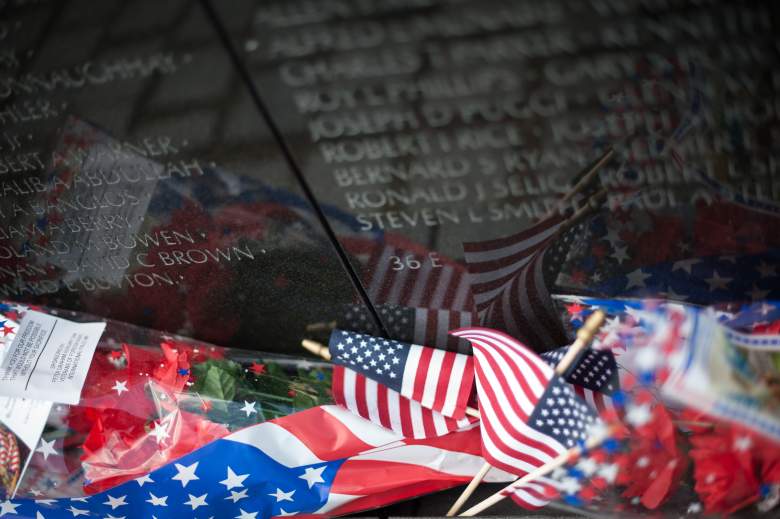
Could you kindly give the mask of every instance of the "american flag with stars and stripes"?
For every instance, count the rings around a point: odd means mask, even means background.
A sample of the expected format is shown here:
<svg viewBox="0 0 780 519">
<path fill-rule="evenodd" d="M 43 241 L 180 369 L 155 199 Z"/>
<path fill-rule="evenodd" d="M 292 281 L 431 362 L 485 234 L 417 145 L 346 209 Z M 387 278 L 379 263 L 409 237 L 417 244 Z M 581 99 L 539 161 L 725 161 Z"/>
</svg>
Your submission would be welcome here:
<svg viewBox="0 0 780 519">
<path fill-rule="evenodd" d="M 151 518 L 161 519 L 185 517 L 255 519 L 289 515 L 340 515 L 381 506 L 467 482 L 485 462 L 478 452 L 476 428 L 430 440 L 408 440 L 336 406 L 321 406 L 247 428 L 211 443 L 152 472 L 103 492 L 89 496 L 53 499 L 13 499 L 0 502 L 0 516 L 58 519 L 95 516 L 108 519 Z M 511 474 L 495 471 L 487 476 L 495 482 L 512 480 Z"/>
<path fill-rule="evenodd" d="M 513 338 L 501 332 L 485 328 L 473 327 L 453 331 L 456 335 L 471 341 L 474 351 L 477 391 L 481 417 L 480 423 L 482 435 L 483 456 L 494 467 L 520 475 L 526 474 L 551 461 L 586 439 L 590 428 L 600 422 L 594 410 L 577 396 L 568 384 L 554 373 L 553 369 L 537 355 Z M 522 491 L 514 496 L 519 503 L 531 508 L 538 508 L 547 492 L 544 488 L 522 487 Z"/>
<path fill-rule="evenodd" d="M 331 334 L 329 348 L 333 362 L 355 371 L 409 399 L 417 401 L 424 407 L 438 412 L 447 417 L 458 419 L 463 418 L 472 391 L 474 376 L 472 356 L 353 332 L 336 329 Z"/>
<path fill-rule="evenodd" d="M 408 438 L 430 438 L 466 428 L 477 419 L 470 417 L 465 417 L 457 420 L 422 406 L 418 401 L 406 398 L 384 385 L 340 365 L 333 365 L 332 391 L 335 402 L 358 415 Z"/>
<path fill-rule="evenodd" d="M 566 342 L 564 333 L 553 305 L 548 287 L 549 269 L 561 264 L 553 259 L 561 247 L 566 248 L 572 239 L 574 229 L 558 234 L 559 229 L 565 219 L 562 214 L 556 213 L 532 227 L 514 235 L 500 239 L 477 242 L 464 243 L 464 252 L 476 305 L 482 324 L 504 330 L 539 349 L 545 349 L 560 346 Z"/>
<path fill-rule="evenodd" d="M 564 375 L 565 380 L 571 384 L 576 394 L 600 412 L 613 407 L 611 397 L 620 387 L 618 367 L 612 351 L 603 351 L 592 349 L 587 349 L 579 360 Z M 541 358 L 553 368 L 562 360 L 570 347 L 566 346 L 552 351 L 541 354 Z"/>
<path fill-rule="evenodd" d="M 396 340 L 415 343 L 462 353 L 471 353 L 471 348 L 467 341 L 462 340 L 449 334 L 450 330 L 477 324 L 476 312 L 442 309 L 435 309 L 386 304 L 382 304 L 375 307 L 390 337 Z M 365 305 L 352 304 L 348 306 L 342 318 L 337 323 L 339 328 L 351 330 L 371 335 L 380 334 Z"/>
</svg>

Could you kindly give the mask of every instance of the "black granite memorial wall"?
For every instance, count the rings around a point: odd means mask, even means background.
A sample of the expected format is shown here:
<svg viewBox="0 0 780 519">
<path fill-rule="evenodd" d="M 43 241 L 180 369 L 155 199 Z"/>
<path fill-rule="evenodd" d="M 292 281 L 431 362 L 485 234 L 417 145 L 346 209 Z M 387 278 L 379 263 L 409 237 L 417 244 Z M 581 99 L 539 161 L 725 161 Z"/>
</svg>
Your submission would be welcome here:
<svg viewBox="0 0 780 519">
<path fill-rule="evenodd" d="M 38 1 L 0 0 L 0 297 L 81 310 L 229 346 L 299 354 L 299 341 L 333 322 L 405 340 L 422 339 L 463 348 L 446 337 L 447 329 L 478 321 L 519 333 L 541 351 L 565 340 L 564 330 L 542 325 L 555 311 L 554 295 L 659 296 L 700 304 L 780 298 L 778 272 L 780 49 L 777 3 L 658 0 L 451 1 L 435 0 Z M 533 264 L 526 254 L 547 222 L 555 222 L 554 238 Z M 610 149 L 614 155 L 585 183 L 582 174 Z M 417 504 L 396 507 L 400 513 L 445 511 Z M 511 277 L 515 303 L 495 300 Z M 534 317 L 526 322 L 507 322 L 514 306 Z M 525 230 L 526 236 L 510 243 L 500 239 Z M 490 255 L 512 246 L 501 262 Z"/>
</svg>

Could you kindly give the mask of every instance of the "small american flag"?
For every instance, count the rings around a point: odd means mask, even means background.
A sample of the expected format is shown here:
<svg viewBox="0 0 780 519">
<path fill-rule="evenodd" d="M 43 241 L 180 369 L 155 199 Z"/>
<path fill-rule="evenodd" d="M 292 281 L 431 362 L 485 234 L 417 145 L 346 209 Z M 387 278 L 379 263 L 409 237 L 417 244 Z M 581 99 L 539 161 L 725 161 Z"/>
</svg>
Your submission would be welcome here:
<svg viewBox="0 0 780 519">
<path fill-rule="evenodd" d="M 417 401 L 408 399 L 384 385 L 340 365 L 335 365 L 333 370 L 332 389 L 335 402 L 356 414 L 407 438 L 419 439 L 439 436 L 468 427 L 475 419 L 466 417 L 456 420 L 424 407 Z"/>
<path fill-rule="evenodd" d="M 612 406 L 611 395 L 620 389 L 618 367 L 614 355 L 609 351 L 603 351 L 588 349 L 577 363 L 569 369 L 565 375 L 566 381 L 573 385 L 574 392 L 600 412 Z M 556 366 L 565 355 L 569 347 L 568 346 L 541 354 L 541 358 L 552 367 Z"/>
<path fill-rule="evenodd" d="M 477 321 L 476 313 L 468 311 L 412 307 L 390 304 L 382 304 L 375 307 L 387 331 L 392 339 L 470 354 L 471 348 L 468 342 L 453 336 L 448 333 L 452 329 L 474 325 Z M 365 306 L 355 304 L 348 307 L 339 323 L 340 328 L 351 330 L 372 335 L 378 335 L 379 333 Z"/>
<path fill-rule="evenodd" d="M 438 412 L 447 417 L 463 419 L 473 384 L 473 360 L 472 356 L 337 329 L 332 332 L 329 347 L 333 362 L 354 370 L 409 399 L 417 401 L 424 407 Z"/>
<path fill-rule="evenodd" d="M 474 327 L 453 331 L 456 335 L 471 340 L 474 351 L 477 391 L 480 406 L 483 455 L 490 465 L 521 476 L 547 463 L 586 439 L 589 428 L 599 421 L 592 408 L 578 397 L 567 383 L 555 374 L 552 368 L 533 352 L 513 338 L 495 330 Z M 527 502 L 528 507 L 538 507 L 540 498 L 547 492 L 536 488 L 534 500 Z"/>
</svg>

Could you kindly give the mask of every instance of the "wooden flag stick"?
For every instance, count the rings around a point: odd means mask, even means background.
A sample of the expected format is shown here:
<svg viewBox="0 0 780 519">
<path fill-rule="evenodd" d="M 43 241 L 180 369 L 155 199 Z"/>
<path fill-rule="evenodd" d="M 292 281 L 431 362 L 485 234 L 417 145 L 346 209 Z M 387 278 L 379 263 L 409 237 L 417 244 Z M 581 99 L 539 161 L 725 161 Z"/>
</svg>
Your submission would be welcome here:
<svg viewBox="0 0 780 519">
<path fill-rule="evenodd" d="M 583 450 L 581 447 L 574 447 L 558 456 L 549 462 L 545 464 L 512 483 L 500 491 L 459 515 L 469 517 L 483 511 L 502 500 L 516 489 L 528 483 L 546 475 L 552 472 L 556 469 L 565 465 L 571 460 L 582 454 Z M 605 428 L 605 430 L 592 436 L 585 443 L 585 449 L 588 450 L 597 447 L 607 439 L 617 428 Z"/>
<path fill-rule="evenodd" d="M 602 188 L 590 198 L 587 203 L 580 208 L 560 224 L 550 239 L 553 239 L 559 236 L 569 229 L 577 224 L 590 214 L 600 208 L 602 204 L 606 201 L 607 189 Z"/>
<path fill-rule="evenodd" d="M 301 345 L 307 350 L 313 354 L 318 356 L 328 361 L 332 360 L 330 352 L 327 346 L 315 341 L 307 339 L 303 339 Z M 479 419 L 481 416 L 478 410 L 470 407 L 466 407 L 465 414 Z"/>
<path fill-rule="evenodd" d="M 582 327 L 578 330 L 575 342 L 569 348 L 564 356 L 557 364 L 555 370 L 556 374 L 563 375 L 577 358 L 582 350 L 587 347 L 600 327 L 604 324 L 605 316 L 604 311 L 596 310 L 586 321 Z M 447 518 L 455 515 L 470 497 L 484 478 L 491 467 L 489 463 L 486 462 L 464 490 L 446 514 Z"/>
<path fill-rule="evenodd" d="M 314 323 L 306 325 L 305 330 L 308 332 L 320 331 L 331 330 L 337 327 L 337 323 L 335 320 L 328 322 L 322 322 Z"/>
<path fill-rule="evenodd" d="M 473 478 L 446 514 L 447 517 L 451 517 L 455 516 L 482 481 L 492 466 L 486 462 L 480 469 L 479 471 Z"/>
<path fill-rule="evenodd" d="M 573 187 L 562 197 L 561 201 L 567 201 L 584 188 L 593 178 L 598 172 L 614 155 L 614 150 L 610 147 L 581 177 Z"/>
<path fill-rule="evenodd" d="M 302 345 L 305 349 L 314 354 L 328 361 L 332 360 L 331 359 L 331 355 L 328 347 L 318 342 L 307 339 L 302 340 Z"/>
<path fill-rule="evenodd" d="M 595 310 L 589 317 L 583 325 L 577 332 L 576 339 L 556 366 L 555 370 L 558 375 L 563 375 L 577 358 L 582 351 L 588 346 L 599 329 L 604 323 L 606 316 L 602 310 Z"/>
</svg>

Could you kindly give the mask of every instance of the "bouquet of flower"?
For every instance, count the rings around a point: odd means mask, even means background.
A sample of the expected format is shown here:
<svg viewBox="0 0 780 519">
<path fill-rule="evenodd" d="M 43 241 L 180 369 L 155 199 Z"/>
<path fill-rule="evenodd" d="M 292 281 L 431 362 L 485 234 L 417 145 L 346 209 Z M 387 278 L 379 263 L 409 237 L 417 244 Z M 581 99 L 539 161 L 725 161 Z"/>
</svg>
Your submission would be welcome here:
<svg viewBox="0 0 780 519">
<path fill-rule="evenodd" d="M 764 512 L 773 511 L 780 502 L 780 398 L 777 390 L 780 373 L 775 361 L 780 351 L 780 305 L 765 303 L 702 308 L 650 300 L 610 300 L 566 296 L 557 299 L 566 312 L 569 329 L 577 329 L 595 308 L 609 313 L 606 324 L 594 340 L 593 347 L 614 354 L 620 374 L 620 391 L 599 402 L 604 422 L 618 424 L 608 443 L 574 454 L 565 466 L 552 473 L 548 501 L 561 502 L 604 515 L 639 516 L 649 513 L 674 514 L 731 514 L 739 511 Z M 587 376 L 594 376 L 590 366 L 581 365 Z"/>
<path fill-rule="evenodd" d="M 33 414 L 25 430 L 38 428 L 40 440 L 35 442 L 6 428 L 0 431 L 0 479 L 5 495 L 30 496 L 44 494 L 48 497 L 75 496 L 95 493 L 144 475 L 209 443 L 239 429 L 329 402 L 331 370 L 329 364 L 276 355 L 223 348 L 114 321 L 106 321 L 106 328 L 99 340 L 77 405 L 51 404 Z M 21 320 L 30 308 L 74 321 L 102 321 L 92 316 L 3 302 L 0 306 L 0 347 L 7 348 L 17 332 Z M 25 470 L 24 452 L 31 453 Z M 33 444 L 25 447 L 21 437 Z"/>
</svg>

